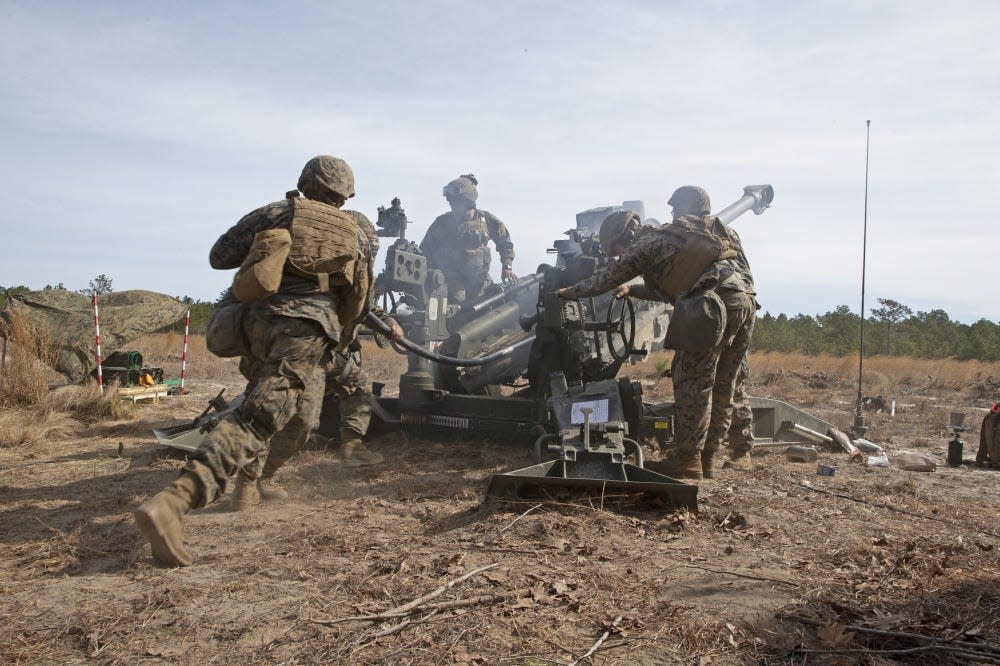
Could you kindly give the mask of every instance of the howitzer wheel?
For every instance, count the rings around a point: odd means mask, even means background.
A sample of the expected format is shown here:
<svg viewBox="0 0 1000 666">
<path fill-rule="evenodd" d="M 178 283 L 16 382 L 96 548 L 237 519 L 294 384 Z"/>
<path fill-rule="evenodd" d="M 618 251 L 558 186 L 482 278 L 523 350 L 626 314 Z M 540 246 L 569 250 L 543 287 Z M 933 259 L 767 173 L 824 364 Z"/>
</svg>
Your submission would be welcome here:
<svg viewBox="0 0 1000 666">
<path fill-rule="evenodd" d="M 613 298 L 608 305 L 606 320 L 607 342 L 610 353 L 616 362 L 622 362 L 630 356 L 634 347 L 636 330 L 635 319 L 635 308 L 631 298 L 626 295 L 622 298 Z M 616 346 L 616 341 L 620 343 L 621 347 Z"/>
</svg>

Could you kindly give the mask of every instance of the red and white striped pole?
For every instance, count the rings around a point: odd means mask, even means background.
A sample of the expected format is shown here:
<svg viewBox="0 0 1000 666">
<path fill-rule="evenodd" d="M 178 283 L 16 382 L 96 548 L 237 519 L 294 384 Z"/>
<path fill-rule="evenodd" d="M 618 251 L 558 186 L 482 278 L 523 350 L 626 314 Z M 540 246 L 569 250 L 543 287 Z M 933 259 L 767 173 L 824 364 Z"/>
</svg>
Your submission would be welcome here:
<svg viewBox="0 0 1000 666">
<path fill-rule="evenodd" d="M 99 318 L 98 301 L 96 292 L 92 294 L 92 301 L 94 317 L 96 348 L 97 378 L 100 392 L 103 394 L 103 380 L 102 361 L 101 342 Z"/>
<path fill-rule="evenodd" d="M 185 394 L 184 387 L 186 371 L 186 366 L 188 354 L 189 327 L 190 321 L 190 309 L 188 309 L 184 320 L 184 326 L 183 349 L 181 362 L 179 395 Z"/>
</svg>

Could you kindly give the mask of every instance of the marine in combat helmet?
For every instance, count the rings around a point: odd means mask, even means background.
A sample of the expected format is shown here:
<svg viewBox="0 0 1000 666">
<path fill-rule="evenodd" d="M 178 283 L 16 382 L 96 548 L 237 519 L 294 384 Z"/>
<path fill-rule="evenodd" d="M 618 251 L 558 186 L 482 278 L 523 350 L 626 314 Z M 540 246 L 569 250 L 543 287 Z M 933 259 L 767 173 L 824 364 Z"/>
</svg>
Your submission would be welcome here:
<svg viewBox="0 0 1000 666">
<path fill-rule="evenodd" d="M 753 442 L 753 415 L 746 389 L 749 370 L 747 349 L 738 344 L 720 355 L 716 368 L 710 421 L 702 456 L 704 474 L 710 477 L 713 472 L 716 455 L 722 447 L 723 441 L 728 439 L 729 457 L 723 466 L 728 469 L 749 469 Z M 711 206 L 708 193 L 702 187 L 688 185 L 677 188 L 668 201 L 672 215 L 672 225 L 692 225 L 696 228 L 708 230 L 728 240 L 737 253 L 731 261 L 737 275 L 743 281 L 742 290 L 749 295 L 755 313 L 759 306 L 755 298 L 756 294 L 753 276 L 740 238 L 734 229 L 710 214 Z M 729 380 L 734 362 L 738 365 L 732 389 L 731 410 L 721 409 L 729 393 Z M 747 348 L 756 315 L 748 321 Z M 730 419 L 727 430 L 724 419 L 728 415 Z"/>
<path fill-rule="evenodd" d="M 503 222 L 490 212 L 477 208 L 478 180 L 470 173 L 449 182 L 443 189 L 443 194 L 452 210 L 436 218 L 427 231 L 420 245 L 431 266 L 443 272 L 447 283 L 449 300 L 457 304 L 472 303 L 488 295 L 493 283 L 490 276 L 491 254 L 488 246 L 489 240 L 494 243 L 502 265 L 501 278 L 504 282 L 517 283 L 517 277 L 513 270 L 514 248 L 509 232 Z"/>
<path fill-rule="evenodd" d="M 729 239 L 692 225 L 669 224 L 656 228 L 642 225 L 638 216 L 630 211 L 619 211 L 607 216 L 598 234 L 602 248 L 609 257 L 617 257 L 589 278 L 560 290 L 562 297 L 573 298 L 596 295 L 613 290 L 618 298 L 627 295 L 674 304 L 690 295 L 711 291 L 722 301 L 726 320 L 714 322 L 720 330 L 720 340 L 687 339 L 673 342 L 686 348 L 675 352 L 673 364 L 676 423 L 674 447 L 658 466 L 660 472 L 675 477 L 701 479 L 704 475 L 702 452 L 705 448 L 712 414 L 718 409 L 717 423 L 724 435 L 731 419 L 732 384 L 749 343 L 755 309 L 751 294 L 737 272 L 734 260 L 738 252 Z M 708 215 L 708 202 L 705 194 L 705 200 L 694 207 L 684 203 L 674 207 L 675 215 Z M 625 284 L 637 276 L 643 276 L 644 284 L 636 286 Z M 723 354 L 722 375 L 717 373 Z"/>
<path fill-rule="evenodd" d="M 157 561 L 172 566 L 188 566 L 194 559 L 183 544 L 183 517 L 190 509 L 203 507 L 219 499 L 240 471 L 264 469 L 269 443 L 275 435 L 298 442 L 305 441 L 318 423 L 328 368 L 333 353 L 347 349 L 371 301 L 371 270 L 369 241 L 355 220 L 340 208 L 355 192 L 353 172 L 344 160 L 323 154 L 306 162 L 297 185 L 284 199 L 251 211 L 217 240 L 210 253 L 210 264 L 217 269 L 239 268 L 232 291 L 245 305 L 240 330 L 233 333 L 246 342 L 240 354 L 242 371 L 248 380 L 244 402 L 210 431 L 181 472 L 179 478 L 136 510 L 135 518 Z"/>
</svg>

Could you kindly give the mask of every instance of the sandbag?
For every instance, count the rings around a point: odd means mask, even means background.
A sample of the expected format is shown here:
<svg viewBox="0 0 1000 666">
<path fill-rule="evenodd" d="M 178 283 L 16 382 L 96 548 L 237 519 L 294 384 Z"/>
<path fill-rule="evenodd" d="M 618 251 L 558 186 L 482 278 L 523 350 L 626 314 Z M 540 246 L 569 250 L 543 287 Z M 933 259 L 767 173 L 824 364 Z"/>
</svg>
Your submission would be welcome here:
<svg viewBox="0 0 1000 666">
<path fill-rule="evenodd" d="M 932 472 L 936 471 L 936 463 L 928 457 L 924 455 L 913 453 L 902 453 L 900 454 L 888 456 L 889 463 L 893 467 L 904 471 L 921 472 Z"/>
</svg>

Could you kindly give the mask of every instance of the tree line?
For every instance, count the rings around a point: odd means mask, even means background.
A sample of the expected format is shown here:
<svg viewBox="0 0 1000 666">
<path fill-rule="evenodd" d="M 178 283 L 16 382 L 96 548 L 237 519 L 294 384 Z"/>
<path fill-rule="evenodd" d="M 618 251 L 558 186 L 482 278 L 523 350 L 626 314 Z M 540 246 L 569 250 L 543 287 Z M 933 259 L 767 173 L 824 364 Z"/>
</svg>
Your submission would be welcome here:
<svg viewBox="0 0 1000 666">
<path fill-rule="evenodd" d="M 865 318 L 864 339 L 865 355 L 904 356 L 922 358 L 954 358 L 962 360 L 1000 361 L 1000 323 L 983 319 L 969 325 L 953 321 L 944 310 L 916 311 L 892 299 L 878 298 L 879 305 Z M 753 335 L 752 350 L 765 351 L 800 352 L 808 354 L 825 353 L 838 356 L 858 353 L 861 318 L 845 304 L 825 314 L 812 316 L 801 314 L 791 317 L 781 314 L 775 316 L 768 313 L 758 316 Z"/>
<path fill-rule="evenodd" d="M 864 344 L 865 356 L 878 355 L 996 361 L 1000 359 L 1000 323 L 984 319 L 969 325 L 953 321 L 944 310 L 918 311 L 892 299 L 878 298 L 878 304 L 865 319 Z M 767 312 L 757 317 L 751 349 L 755 351 L 799 352 L 809 354 L 825 353 L 838 356 L 857 354 L 861 319 L 844 304 L 822 315 L 773 315 Z M 184 297 L 176 297 L 191 306 L 190 330 L 192 334 L 204 334 L 215 303 Z M 94 293 L 103 294 L 113 291 L 112 280 L 103 274 L 98 276 L 85 288 L 76 291 L 88 295 Z M 0 306 L 8 296 L 29 291 L 28 287 L 20 285 L 0 290 Z M 162 330 L 183 332 L 183 319 Z M 65 289 L 61 283 L 57 285 L 46 285 L 44 289 Z"/>
</svg>

